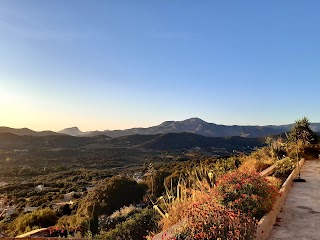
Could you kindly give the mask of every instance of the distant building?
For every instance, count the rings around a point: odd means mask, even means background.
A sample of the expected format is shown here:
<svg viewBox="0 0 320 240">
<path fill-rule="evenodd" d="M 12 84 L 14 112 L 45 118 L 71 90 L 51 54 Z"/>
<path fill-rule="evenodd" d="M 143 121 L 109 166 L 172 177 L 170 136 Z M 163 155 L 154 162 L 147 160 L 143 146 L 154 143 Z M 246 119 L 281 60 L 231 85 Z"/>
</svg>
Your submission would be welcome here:
<svg viewBox="0 0 320 240">
<path fill-rule="evenodd" d="M 96 187 L 94 186 L 89 186 L 85 187 L 88 192 L 94 189 Z"/>
<path fill-rule="evenodd" d="M 35 211 L 38 207 L 25 207 L 24 210 L 24 212 L 31 212 Z"/>
<path fill-rule="evenodd" d="M 29 152 L 29 150 L 27 149 L 14 149 L 14 152 Z"/>
<path fill-rule="evenodd" d="M 82 194 L 81 192 L 75 192 L 73 191 L 64 195 L 64 201 L 67 202 L 72 202 L 71 200 L 75 198 L 79 198 L 83 195 Z"/>
<path fill-rule="evenodd" d="M 197 146 L 196 147 L 195 146 L 193 150 L 196 151 L 201 151 L 201 148 Z"/>
<path fill-rule="evenodd" d="M 44 185 L 37 185 L 35 188 L 36 190 L 41 191 L 45 189 Z"/>
<path fill-rule="evenodd" d="M 140 182 L 143 180 L 144 173 L 142 172 L 135 172 L 132 177 L 133 177 L 135 181 L 139 183 Z"/>
</svg>

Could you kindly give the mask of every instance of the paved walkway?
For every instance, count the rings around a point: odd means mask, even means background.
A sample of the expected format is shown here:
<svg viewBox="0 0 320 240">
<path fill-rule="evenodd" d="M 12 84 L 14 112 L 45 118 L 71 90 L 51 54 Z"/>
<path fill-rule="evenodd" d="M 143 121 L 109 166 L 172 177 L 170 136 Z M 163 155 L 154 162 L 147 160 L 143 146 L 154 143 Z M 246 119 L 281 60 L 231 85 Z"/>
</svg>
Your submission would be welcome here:
<svg viewBox="0 0 320 240">
<path fill-rule="evenodd" d="M 303 164 L 301 171 L 301 177 L 307 181 L 305 182 L 294 182 L 293 186 L 289 192 L 282 209 L 282 211 L 279 216 L 279 220 L 273 228 L 269 240 L 295 239 L 304 240 L 320 240 L 320 160 L 314 160 L 310 161 L 308 160 Z"/>
</svg>

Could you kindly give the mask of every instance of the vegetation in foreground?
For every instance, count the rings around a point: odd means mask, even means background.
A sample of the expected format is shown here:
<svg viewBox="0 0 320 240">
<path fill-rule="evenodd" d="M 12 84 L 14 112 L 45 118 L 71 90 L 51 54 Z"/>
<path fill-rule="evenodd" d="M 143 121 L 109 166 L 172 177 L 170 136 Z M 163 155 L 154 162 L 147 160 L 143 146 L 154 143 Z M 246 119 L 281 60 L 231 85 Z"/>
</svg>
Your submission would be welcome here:
<svg viewBox="0 0 320 240">
<path fill-rule="evenodd" d="M 272 164 L 276 163 L 276 167 L 275 177 L 280 174 L 288 176 L 295 167 L 297 162 L 301 156 L 306 157 L 315 157 L 314 155 L 319 149 L 317 137 L 310 129 L 308 123 L 308 119 L 304 118 L 296 122 L 286 139 L 268 139 L 268 146 L 258 150 L 247 156 L 240 157 L 241 167 L 231 168 L 218 177 L 215 176 L 214 168 L 210 167 L 204 172 L 203 167 L 195 170 L 196 178 L 191 172 L 185 179 L 180 180 L 177 186 L 179 191 L 175 198 L 168 193 L 167 198 L 168 203 L 166 206 L 167 215 L 162 220 L 164 230 L 168 229 L 174 226 L 175 230 L 174 234 L 169 236 L 163 235 L 161 239 L 253 239 L 258 220 L 265 214 L 270 211 L 278 195 L 278 190 L 281 185 L 280 180 L 274 177 L 263 178 L 257 173 Z"/>
</svg>

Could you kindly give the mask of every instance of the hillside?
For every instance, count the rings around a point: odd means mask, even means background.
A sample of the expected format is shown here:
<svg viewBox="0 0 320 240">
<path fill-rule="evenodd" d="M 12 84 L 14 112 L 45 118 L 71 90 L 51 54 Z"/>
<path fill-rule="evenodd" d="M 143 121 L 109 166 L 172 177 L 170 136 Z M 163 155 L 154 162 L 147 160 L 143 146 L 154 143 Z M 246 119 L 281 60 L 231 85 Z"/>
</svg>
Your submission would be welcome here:
<svg viewBox="0 0 320 240">
<path fill-rule="evenodd" d="M 190 133 L 170 133 L 166 134 L 156 135 L 150 140 L 139 145 L 145 148 L 162 150 L 183 149 L 188 149 L 197 147 L 200 148 L 221 148 L 229 150 L 235 150 L 240 151 L 244 148 L 250 147 L 251 148 L 256 147 L 260 147 L 264 145 L 263 139 L 255 138 L 249 138 L 237 137 L 239 136 L 225 138 L 219 137 L 207 137 Z"/>
<path fill-rule="evenodd" d="M 4 127 L 0 127 L 0 133 L 10 133 L 21 136 L 26 136 L 24 135 L 33 136 L 45 136 L 56 135 L 60 135 L 62 134 L 58 133 L 51 131 L 41 131 L 39 132 L 31 130 L 27 128 L 16 129 L 14 128 Z"/>
<path fill-rule="evenodd" d="M 10 133 L 0 133 L 0 149 L 6 148 L 7 149 L 19 149 L 24 148 L 28 149 L 39 148 L 77 148 L 93 143 L 101 142 L 101 139 L 109 138 L 105 136 L 87 137 L 78 137 L 67 135 L 58 134 L 58 135 L 37 136 L 23 135 L 23 136 Z"/>
<path fill-rule="evenodd" d="M 224 148 L 230 150 L 240 150 L 246 147 L 262 146 L 264 143 L 263 139 L 257 138 L 229 137 L 225 138 L 219 137 L 207 137 L 190 133 L 173 133 L 150 135 L 132 135 L 115 138 L 111 138 L 107 136 L 102 135 L 91 137 L 78 137 L 66 135 L 48 136 L 21 136 L 9 133 L 0 133 L 0 149 L 20 149 L 49 148 L 109 148 L 113 147 L 122 148 L 139 148 L 163 150 L 182 149 L 187 149 L 197 147 L 205 147 Z"/>
</svg>

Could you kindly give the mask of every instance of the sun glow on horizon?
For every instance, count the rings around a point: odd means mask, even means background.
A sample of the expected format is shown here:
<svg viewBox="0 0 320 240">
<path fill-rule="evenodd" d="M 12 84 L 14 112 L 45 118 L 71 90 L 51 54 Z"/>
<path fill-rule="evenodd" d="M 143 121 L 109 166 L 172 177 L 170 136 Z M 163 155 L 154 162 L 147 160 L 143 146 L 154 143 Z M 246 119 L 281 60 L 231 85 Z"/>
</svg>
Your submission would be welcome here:
<svg viewBox="0 0 320 240">
<path fill-rule="evenodd" d="M 138 127 L 149 127 L 157 124 L 155 123 L 146 121 L 142 122 L 137 119 L 133 120 L 127 119 L 123 119 L 119 120 L 115 119 L 106 119 L 106 117 L 96 118 L 96 116 L 91 116 L 81 112 L 71 113 L 62 108 L 58 109 L 43 103 L 41 99 L 33 98 L 29 96 L 24 96 L 5 90 L 3 87 L 0 91 L 0 126 L 15 128 L 28 128 L 37 131 L 44 131 L 46 130 L 59 131 L 66 128 L 77 126 L 81 131 L 110 130 L 114 130 Z M 79 106 L 80 110 L 81 106 Z"/>
</svg>

